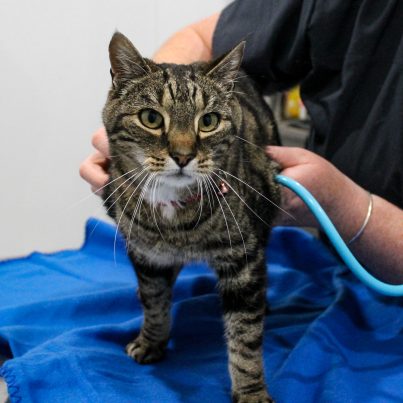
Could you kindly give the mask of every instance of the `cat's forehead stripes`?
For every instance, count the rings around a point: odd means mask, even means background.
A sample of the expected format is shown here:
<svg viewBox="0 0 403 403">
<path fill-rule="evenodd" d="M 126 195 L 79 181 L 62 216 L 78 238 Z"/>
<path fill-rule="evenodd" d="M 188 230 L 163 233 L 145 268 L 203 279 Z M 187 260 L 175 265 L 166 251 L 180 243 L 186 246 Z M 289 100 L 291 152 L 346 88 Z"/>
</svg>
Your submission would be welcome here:
<svg viewBox="0 0 403 403">
<path fill-rule="evenodd" d="M 160 104 L 160 102 L 158 98 L 156 93 L 150 90 L 146 93 L 141 94 L 141 98 L 143 102 L 152 105 L 156 105 Z"/>
<path fill-rule="evenodd" d="M 177 84 L 170 70 L 171 69 L 164 69 L 163 74 L 164 80 L 163 91 L 163 95 L 162 99 L 164 104 L 171 103 L 176 103 Z"/>
<path fill-rule="evenodd" d="M 180 103 L 192 104 L 197 110 L 203 110 L 206 106 L 207 98 L 199 84 L 197 83 L 196 76 L 193 70 L 186 69 L 182 69 L 181 66 L 176 66 L 175 70 L 167 67 L 164 71 L 164 81 L 162 101 L 163 106 L 165 106 Z"/>
</svg>

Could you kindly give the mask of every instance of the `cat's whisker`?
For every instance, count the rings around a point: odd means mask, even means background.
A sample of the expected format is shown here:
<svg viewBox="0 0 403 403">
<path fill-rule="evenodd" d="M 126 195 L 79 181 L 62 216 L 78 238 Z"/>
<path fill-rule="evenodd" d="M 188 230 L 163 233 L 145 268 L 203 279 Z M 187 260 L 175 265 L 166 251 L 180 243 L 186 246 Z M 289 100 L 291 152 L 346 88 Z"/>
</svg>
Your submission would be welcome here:
<svg viewBox="0 0 403 403">
<path fill-rule="evenodd" d="M 112 195 L 128 182 L 130 180 L 135 177 L 134 181 L 130 182 L 133 183 L 146 169 L 147 168 L 143 168 L 141 171 L 134 174 L 122 183 L 103 201 L 103 205 L 106 205 L 106 202 L 110 199 Z M 112 205 L 116 203 L 116 200 Z M 107 211 L 109 211 L 110 207 L 109 207 Z"/>
<path fill-rule="evenodd" d="M 200 186 L 200 191 L 199 189 L 200 195 L 200 215 L 198 220 L 199 222 L 202 215 L 203 208 L 204 202 L 204 198 L 203 191 L 202 182 L 200 178 L 198 178 L 198 189 Z"/>
<path fill-rule="evenodd" d="M 260 220 L 269 228 L 272 226 L 269 224 L 258 215 L 245 201 L 228 181 L 224 179 L 216 173 L 212 171 L 213 174 L 215 175 L 230 188 L 244 205 Z"/>
<path fill-rule="evenodd" d="M 246 262 L 247 267 L 248 265 L 248 259 L 247 254 L 246 247 L 243 235 L 237 220 L 230 206 L 225 197 L 223 197 L 223 200 L 226 204 L 232 216 L 237 227 L 243 243 L 244 250 Z M 220 192 L 220 189 L 213 179 L 213 181 L 212 181 L 218 192 Z"/>
<path fill-rule="evenodd" d="M 209 206 L 210 210 L 210 214 L 211 220 L 213 217 L 213 212 L 212 203 L 210 195 L 211 190 L 210 189 L 207 185 L 206 180 L 206 174 L 204 174 L 201 176 L 201 180 L 202 192 L 204 191 L 204 187 L 206 189 L 206 193 Z M 212 222 L 210 219 L 210 225 L 212 229 Z"/>
<path fill-rule="evenodd" d="M 156 189 L 158 185 L 159 187 L 160 178 L 157 178 L 156 184 L 153 189 L 152 200 L 152 213 L 154 221 L 156 225 L 158 231 L 163 241 L 166 242 L 161 230 L 160 229 L 158 224 L 158 220 L 156 218 L 156 197 L 155 199 L 156 193 Z"/>
<path fill-rule="evenodd" d="M 145 200 L 145 197 L 147 192 L 145 191 L 140 203 L 139 209 L 141 210 L 142 205 L 144 200 Z M 154 179 L 159 175 L 157 174 L 159 173 L 154 173 L 153 179 Z M 144 211 L 146 212 L 147 216 L 147 218 L 149 218 L 146 208 Z M 154 180 L 154 184 L 156 181 Z"/>
<path fill-rule="evenodd" d="M 156 194 L 159 184 L 159 178 L 157 178 L 152 187 L 150 191 L 150 193 L 151 201 L 150 199 L 151 214 L 153 221 L 162 239 L 164 239 L 162 234 L 158 226 L 156 216 Z"/>
<path fill-rule="evenodd" d="M 143 191 L 142 191 L 134 209 L 132 216 L 130 220 L 129 237 L 127 238 L 131 239 L 131 235 L 134 222 L 135 219 L 138 213 L 139 217 L 137 224 L 137 232 L 138 234 L 139 227 L 139 223 L 141 220 L 141 208 L 145 195 L 145 192 L 143 197 L 142 194 L 143 196 Z M 148 212 L 147 215 L 148 217 Z"/>
<path fill-rule="evenodd" d="M 124 207 L 120 215 L 117 225 L 115 233 L 114 242 L 114 249 L 113 247 L 114 253 L 114 261 L 116 266 L 116 246 L 117 236 L 121 220 L 128 205 L 135 194 L 137 190 L 148 176 L 147 172 L 146 175 L 140 181 L 136 187 L 131 194 Z"/>
<path fill-rule="evenodd" d="M 71 205 L 64 210 L 66 212 L 78 206 L 78 205 L 92 197 L 93 195 L 98 193 L 104 189 L 109 185 L 119 179 L 133 172 L 139 168 L 134 168 L 136 169 L 131 170 L 112 180 L 107 182 L 105 185 L 81 199 Z"/>
<path fill-rule="evenodd" d="M 132 214 L 131 221 L 130 219 L 129 234 L 128 239 L 132 238 L 131 237 L 132 225 L 133 227 L 134 220 L 138 212 L 140 212 L 142 201 L 144 199 L 147 188 L 147 181 L 146 183 L 143 187 L 138 200 Z M 155 177 L 156 174 L 151 174 L 152 177 Z"/>
<path fill-rule="evenodd" d="M 124 184 L 130 180 L 132 180 L 131 181 L 127 187 L 114 201 L 106 210 L 107 214 L 112 208 L 126 192 L 130 187 L 144 171 L 145 167 L 140 173 L 136 173 L 134 174 L 126 180 L 120 185 L 103 201 L 102 206 L 101 208 L 97 209 L 97 214 L 105 205 L 105 204 L 110 197 L 121 188 Z M 98 221 L 95 226 L 93 228 L 89 236 L 93 236 L 92 235 L 95 231 L 99 223 Z"/>
<path fill-rule="evenodd" d="M 132 216 L 130 222 L 128 234 L 130 234 L 127 237 L 127 245 L 131 238 L 131 234 L 132 228 L 134 222 L 135 216 L 136 218 L 137 209 L 138 203 L 139 205 L 140 198 L 139 198 L 136 203 L 136 205 L 133 211 Z"/>
<path fill-rule="evenodd" d="M 186 187 L 190 197 L 194 194 L 193 193 L 191 189 L 187 184 Z"/>
<path fill-rule="evenodd" d="M 142 207 L 144 201 L 146 197 L 146 195 L 144 192 L 144 196 L 142 200 L 139 208 L 141 209 L 141 205 Z M 147 215 L 147 220 L 150 220 L 150 215 L 149 217 L 147 209 L 144 209 L 144 211 Z M 157 171 L 154 180 L 154 186 L 158 178 L 158 173 Z M 140 222 L 138 222 L 137 225 L 137 236 L 139 231 L 140 226 Z M 151 192 L 151 188 L 150 191 L 148 193 L 150 196 Z"/>
<path fill-rule="evenodd" d="M 250 189 L 254 191 L 262 197 L 280 210 L 294 220 L 297 221 L 297 219 L 291 214 L 282 208 L 253 187 L 244 181 L 228 172 L 220 168 L 218 170 L 224 173 L 225 174 L 230 176 L 239 181 L 250 188 Z"/>
<path fill-rule="evenodd" d="M 202 215 L 203 207 L 203 190 L 201 186 L 201 182 L 199 178 L 197 178 L 197 186 L 198 192 L 200 195 L 199 206 L 196 212 L 196 215 L 198 211 L 199 212 L 199 216 L 197 221 L 194 226 L 193 229 L 195 229 L 199 223 Z M 200 209 L 200 213 L 199 211 Z"/>
<path fill-rule="evenodd" d="M 142 187 L 142 191 L 141 189 L 140 195 L 137 202 L 136 203 L 136 209 L 139 202 L 140 199 L 141 201 L 141 196 L 143 193 L 147 183 L 149 180 L 148 178 L 146 182 Z M 133 215 L 132 213 L 132 216 L 130 220 L 130 231 L 131 233 L 131 228 L 132 224 L 133 216 L 135 216 L 135 214 Z M 138 185 L 135 190 L 136 192 L 136 190 L 141 184 L 147 176 L 147 174 L 143 179 Z M 126 240 L 126 248 L 129 249 L 129 239 Z M 130 197 L 130 198 L 133 197 L 133 192 L 132 194 Z M 130 200 L 131 199 L 127 200 L 130 201 Z M 123 211 L 124 213 L 124 210 Z"/>
<path fill-rule="evenodd" d="M 147 180 L 143 187 L 141 194 L 140 193 L 139 199 L 133 214 L 132 215 L 131 224 L 137 214 L 141 214 L 141 208 L 150 184 L 154 179 L 156 177 L 157 173 L 153 173 L 149 179 L 150 180 Z M 131 233 L 131 229 L 130 227 L 130 231 Z"/>
<path fill-rule="evenodd" d="M 228 224 L 227 219 L 225 213 L 218 196 L 214 189 L 214 187 L 212 184 L 213 180 L 210 176 L 206 176 L 207 180 L 210 185 L 212 189 L 213 194 L 215 195 L 219 205 L 222 212 L 223 216 L 225 222 L 228 235 L 229 242 L 231 250 L 231 255 L 233 252 L 232 243 L 230 233 Z"/>
<path fill-rule="evenodd" d="M 141 219 L 141 208 L 146 195 L 148 186 L 143 186 L 143 189 L 141 193 L 138 201 L 136 204 L 136 206 L 134 212 L 132 216 L 132 221 L 139 213 L 139 220 L 137 224 L 137 230 L 139 234 L 139 227 Z M 147 219 L 149 219 L 149 217 L 146 209 L 144 209 L 147 215 Z M 154 177 L 158 174 L 154 173 L 153 176 Z"/>
<path fill-rule="evenodd" d="M 203 186 L 205 186 L 207 196 L 210 210 L 211 215 L 211 219 L 213 215 L 212 211 L 213 211 L 211 200 L 210 197 L 210 190 L 207 186 L 206 181 L 205 183 L 206 179 L 205 178 L 206 174 L 203 174 L 202 178 L 201 176 L 202 184 L 202 192 L 203 190 Z"/>
</svg>

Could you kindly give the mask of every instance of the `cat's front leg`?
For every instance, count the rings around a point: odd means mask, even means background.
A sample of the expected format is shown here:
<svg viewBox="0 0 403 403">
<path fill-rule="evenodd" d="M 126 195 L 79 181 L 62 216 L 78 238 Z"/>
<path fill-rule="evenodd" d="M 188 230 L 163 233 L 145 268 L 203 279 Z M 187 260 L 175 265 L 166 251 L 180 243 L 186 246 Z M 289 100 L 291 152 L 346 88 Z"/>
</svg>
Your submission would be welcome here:
<svg viewBox="0 0 403 403">
<path fill-rule="evenodd" d="M 266 271 L 264 256 L 263 252 L 257 252 L 256 256 L 249 255 L 247 264 L 244 258 L 234 265 L 226 263 L 218 264 L 219 284 L 222 297 L 229 362 L 229 368 L 232 384 L 232 393 L 233 401 L 239 403 L 261 403 L 274 402 L 267 392 L 264 378 L 262 341 L 263 337 L 263 327 L 265 308 Z"/>
<path fill-rule="evenodd" d="M 162 358 L 169 336 L 171 323 L 170 315 L 172 292 L 172 288 L 180 268 L 176 267 L 156 268 L 140 263 L 135 257 L 131 256 L 132 261 L 134 265 L 138 280 L 138 294 L 143 307 L 144 316 L 144 320 L 142 328 L 136 339 L 129 343 L 126 347 L 127 354 L 136 360 L 139 364 L 146 364 L 158 361 Z"/>
</svg>

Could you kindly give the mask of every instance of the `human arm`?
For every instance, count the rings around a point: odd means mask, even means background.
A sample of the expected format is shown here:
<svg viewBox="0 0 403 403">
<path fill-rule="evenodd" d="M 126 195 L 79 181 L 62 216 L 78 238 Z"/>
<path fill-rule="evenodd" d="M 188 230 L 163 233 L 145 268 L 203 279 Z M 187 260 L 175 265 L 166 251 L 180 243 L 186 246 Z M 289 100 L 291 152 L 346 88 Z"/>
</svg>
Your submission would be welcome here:
<svg viewBox="0 0 403 403">
<path fill-rule="evenodd" d="M 212 57 L 212 48 L 213 34 L 219 18 L 219 13 L 216 13 L 202 20 L 187 26 L 170 37 L 157 51 L 153 56 L 153 60 L 158 63 L 168 63 L 187 64 L 199 61 L 209 61 Z"/>
<path fill-rule="evenodd" d="M 352 181 L 329 162 L 313 153 L 299 148 L 277 147 L 271 146 L 268 150 L 270 157 L 279 163 L 282 168 L 281 173 L 299 182 L 311 192 L 325 210 L 345 241 L 351 240 L 364 223 L 369 204 L 369 197 L 368 192 Z M 399 284 L 403 283 L 403 211 L 379 196 L 373 195 L 373 206 L 372 213 L 363 234 L 351 244 L 350 248 L 357 258 L 374 276 L 386 282 Z M 296 225 L 318 227 L 317 222 L 300 198 L 288 189 L 284 189 L 282 207 L 294 216 L 298 221 L 290 220 L 288 216 L 283 215 L 279 216 L 279 223 L 287 225 Z"/>
</svg>

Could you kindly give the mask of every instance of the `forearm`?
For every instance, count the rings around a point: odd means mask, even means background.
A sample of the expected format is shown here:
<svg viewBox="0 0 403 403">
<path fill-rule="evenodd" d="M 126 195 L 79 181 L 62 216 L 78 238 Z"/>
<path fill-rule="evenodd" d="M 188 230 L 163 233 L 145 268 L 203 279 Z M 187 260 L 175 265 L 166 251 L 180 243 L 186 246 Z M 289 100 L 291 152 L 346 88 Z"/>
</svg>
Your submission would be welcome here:
<svg viewBox="0 0 403 403">
<path fill-rule="evenodd" d="M 403 211 L 380 197 L 373 195 L 373 203 L 372 212 L 367 225 L 361 235 L 353 242 L 349 246 L 356 257 L 376 278 L 389 283 L 403 284 Z M 369 193 L 344 176 L 340 179 L 345 183 L 339 183 L 343 192 L 337 202 L 333 202 L 334 207 L 330 210 L 330 215 L 338 228 L 343 238 L 347 241 L 351 240 L 360 229 L 364 222 L 368 211 L 369 203 Z"/>
<path fill-rule="evenodd" d="M 153 58 L 157 63 L 167 62 L 165 63 L 187 64 L 198 61 L 207 61 L 211 59 L 212 55 L 212 43 L 213 35 L 219 16 L 219 12 L 209 17 L 196 23 L 190 25 L 175 34 L 165 42 L 155 54 Z"/>
<path fill-rule="evenodd" d="M 373 208 L 371 216 L 367 225 L 363 233 L 351 246 L 352 251 L 361 262 L 371 271 L 373 275 L 382 280 L 390 283 L 399 284 L 403 284 L 403 211 L 380 197 L 373 195 Z"/>
</svg>

